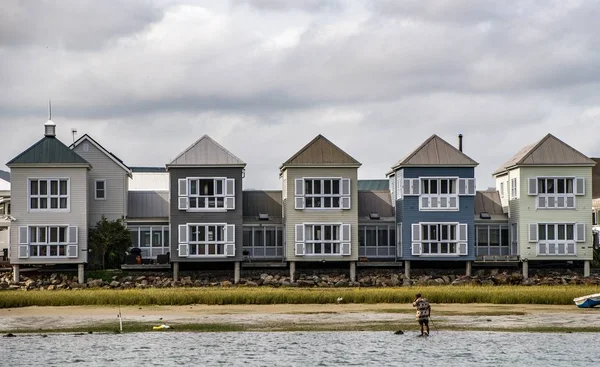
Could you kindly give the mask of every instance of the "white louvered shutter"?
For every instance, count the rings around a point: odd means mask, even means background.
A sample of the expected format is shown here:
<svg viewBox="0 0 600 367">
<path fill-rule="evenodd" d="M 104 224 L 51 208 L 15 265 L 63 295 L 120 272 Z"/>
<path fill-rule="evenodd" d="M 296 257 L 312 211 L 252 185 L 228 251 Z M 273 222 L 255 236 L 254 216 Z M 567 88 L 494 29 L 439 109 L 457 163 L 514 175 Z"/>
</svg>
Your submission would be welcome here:
<svg viewBox="0 0 600 367">
<path fill-rule="evenodd" d="M 300 178 L 296 178 L 298 179 L 295 179 L 295 209 L 305 209 L 304 185 L 305 185 L 304 179 Z"/>
<path fill-rule="evenodd" d="M 529 242 L 537 242 L 538 240 L 538 224 L 536 223 L 531 223 L 533 224 L 529 224 Z"/>
<path fill-rule="evenodd" d="M 235 210 L 235 179 L 231 178 L 229 178 L 225 180 L 225 206 L 226 210 Z"/>
<path fill-rule="evenodd" d="M 180 244 L 187 244 L 188 242 L 188 226 L 185 224 L 183 224 L 178 226 L 178 239 Z"/>
<path fill-rule="evenodd" d="M 76 226 L 69 226 L 68 229 L 68 243 L 71 244 L 78 244 L 78 227 Z"/>
<path fill-rule="evenodd" d="M 413 223 L 411 226 L 412 231 L 411 234 L 412 242 L 420 242 L 421 240 L 421 227 L 420 223 Z"/>
<path fill-rule="evenodd" d="M 585 178 L 583 177 L 578 177 L 576 178 L 575 179 L 575 195 L 580 196 L 585 195 Z"/>
<path fill-rule="evenodd" d="M 529 178 L 528 181 L 528 195 L 533 196 L 538 195 L 538 193 L 537 188 L 538 190 L 537 182 L 537 178 Z"/>
<path fill-rule="evenodd" d="M 576 223 L 575 226 L 575 236 L 576 242 L 585 242 L 586 240 L 586 227 L 585 223 Z"/>
<path fill-rule="evenodd" d="M 22 245 L 26 245 L 29 244 L 29 227 L 25 226 L 22 226 L 18 227 L 19 232 L 18 233 L 18 243 Z"/>
<path fill-rule="evenodd" d="M 67 256 L 70 258 L 77 258 L 78 256 L 78 245 L 68 245 L 67 248 Z"/>
</svg>

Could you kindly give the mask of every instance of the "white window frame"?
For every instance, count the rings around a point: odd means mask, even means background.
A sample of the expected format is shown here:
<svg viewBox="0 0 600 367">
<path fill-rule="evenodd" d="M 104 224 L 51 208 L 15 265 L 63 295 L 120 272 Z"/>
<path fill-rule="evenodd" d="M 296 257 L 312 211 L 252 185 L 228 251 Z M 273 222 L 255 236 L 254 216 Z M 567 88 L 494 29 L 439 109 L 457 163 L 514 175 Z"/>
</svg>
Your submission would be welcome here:
<svg viewBox="0 0 600 367">
<path fill-rule="evenodd" d="M 301 242 L 296 233 L 296 252 L 297 256 L 309 256 L 317 257 L 340 256 L 346 256 L 351 254 L 351 233 L 352 229 L 350 224 L 342 223 L 334 223 L 330 222 L 324 223 L 303 223 L 298 226 L 303 230 Z M 338 236 L 336 240 L 328 239 L 317 240 L 313 239 L 314 228 L 319 227 L 319 225 L 324 238 L 325 232 L 325 227 L 330 226 L 332 227 L 332 234 L 336 232 Z M 346 241 L 343 237 L 344 228 L 348 228 L 349 237 Z M 330 253 L 325 252 L 325 245 L 330 244 L 332 250 Z M 317 253 L 315 252 L 315 248 L 319 243 L 321 246 L 321 251 Z M 298 251 L 299 245 L 302 249 L 302 251 Z M 332 251 L 336 248 L 337 252 Z M 296 232 L 299 231 L 296 227 Z M 302 255 L 297 254 L 302 253 Z"/>
<path fill-rule="evenodd" d="M 235 179 L 224 177 L 187 177 L 178 180 L 178 209 L 190 212 L 222 212 L 230 210 L 235 210 Z M 213 180 L 214 195 L 201 195 L 200 181 L 208 181 Z M 192 192 L 193 182 L 196 182 L 195 191 Z M 200 206 L 200 201 L 204 201 L 204 206 Z M 220 183 L 221 191 L 216 190 Z M 231 185 L 231 191 L 228 189 Z"/>
<path fill-rule="evenodd" d="M 534 235 L 530 233 L 530 240 L 535 239 L 536 245 L 536 256 L 577 256 L 577 242 L 581 242 L 578 237 L 577 232 L 578 223 L 568 223 L 546 222 L 544 223 L 534 223 L 536 229 L 535 238 L 531 237 Z M 564 239 L 558 239 L 558 233 L 559 226 L 564 226 Z M 567 226 L 573 226 L 573 239 L 567 239 L 568 228 Z M 554 235 L 554 239 L 548 239 L 549 227 L 553 227 Z M 540 227 L 544 227 L 544 239 L 540 239 Z M 569 254 L 569 248 L 573 249 Z"/>
<path fill-rule="evenodd" d="M 248 250 L 250 258 L 283 258 L 284 253 L 286 238 L 285 230 L 283 225 L 273 224 L 264 225 L 260 224 L 244 224 L 242 229 L 244 233 L 249 231 L 250 235 L 250 244 L 243 240 L 243 250 Z M 275 245 L 267 245 L 267 230 L 273 230 L 275 233 Z M 262 244 L 259 243 L 255 243 L 255 232 L 262 232 Z M 273 255 L 267 255 L 267 249 L 274 250 L 275 254 Z M 281 241 L 278 240 L 279 234 L 281 237 Z"/>
<path fill-rule="evenodd" d="M 401 224 L 397 226 L 393 223 L 371 223 L 367 224 L 358 224 L 359 242 L 359 256 L 371 258 L 391 258 L 396 257 L 398 236 L 396 232 Z M 375 243 L 367 243 L 367 229 L 375 229 Z M 380 231 L 382 231 L 387 230 L 387 244 L 380 244 Z M 372 255 L 368 254 L 368 250 L 375 251 L 376 254 Z M 361 240 L 361 231 L 363 231 L 362 236 Z"/>
<path fill-rule="evenodd" d="M 510 179 L 510 198 L 513 199 L 517 199 L 518 197 L 518 180 L 516 177 Z"/>
<path fill-rule="evenodd" d="M 228 247 L 235 246 L 235 231 L 233 237 L 233 242 L 227 241 L 228 233 L 229 230 L 235 230 L 235 226 L 227 223 L 185 223 L 186 233 L 187 257 L 194 258 L 221 258 L 235 255 L 235 250 L 233 254 L 230 253 Z M 205 236 L 204 240 L 198 240 L 193 241 L 192 238 L 193 228 L 205 227 Z M 215 234 L 216 236 L 217 231 L 222 230 L 222 240 L 218 241 L 216 239 L 210 240 L 209 235 L 208 227 L 216 227 Z M 204 246 L 205 254 L 199 254 L 199 250 L 200 246 Z M 214 246 L 215 252 L 216 253 L 210 254 L 210 246 Z M 192 250 L 194 245 L 196 249 L 195 255 Z M 218 251 L 222 248 L 222 253 Z M 180 240 L 180 248 L 182 243 Z"/>
<path fill-rule="evenodd" d="M 510 226 L 509 224 L 489 223 L 474 223 L 475 234 L 474 243 L 475 246 L 476 256 L 511 256 L 516 254 L 512 252 Z M 493 228 L 498 231 L 498 245 L 492 245 L 491 241 L 492 239 L 491 234 Z M 482 228 L 486 230 L 486 245 L 480 245 L 480 236 L 479 229 L 483 229 Z M 502 244 L 504 238 L 502 234 L 503 230 L 506 230 L 506 245 Z M 492 255 L 491 253 L 493 249 L 498 249 L 500 253 Z M 485 249 L 488 255 L 480 255 L 479 252 Z M 508 253 L 506 254 L 502 254 L 502 249 L 506 249 Z"/>
<path fill-rule="evenodd" d="M 456 222 L 420 222 L 411 224 L 412 256 L 435 257 L 455 257 L 468 255 L 468 224 Z M 424 229 L 434 225 L 437 226 L 438 238 L 435 240 L 424 240 Z M 455 239 L 442 240 L 440 238 L 442 231 L 442 226 L 454 227 Z M 441 249 L 443 244 L 447 244 L 450 250 L 450 245 L 454 244 L 454 252 L 442 252 Z M 437 244 L 438 251 L 434 252 L 431 251 L 431 244 Z M 465 237 L 462 241 L 460 237 L 461 228 L 463 228 L 465 233 Z M 414 233 L 416 229 L 419 233 Z"/>
<path fill-rule="evenodd" d="M 53 224 L 41 224 L 37 225 L 18 227 L 20 233 L 22 228 L 26 229 L 27 238 L 23 239 L 19 232 L 19 254 L 24 252 L 26 247 L 27 256 L 18 256 L 40 259 L 60 259 L 77 258 L 78 254 L 77 250 L 78 246 L 78 227 L 64 224 L 59 225 Z M 52 241 L 52 230 L 56 230 L 56 241 Z M 64 236 L 61 242 L 60 233 L 60 229 L 64 229 Z M 42 251 L 43 248 L 46 255 L 39 255 Z M 74 231 L 74 238 L 71 238 L 71 231 Z M 52 254 L 54 248 L 56 255 Z M 69 255 L 73 252 L 76 256 Z"/>
<path fill-rule="evenodd" d="M 48 177 L 30 177 L 27 182 L 27 206 L 29 212 L 70 212 L 70 178 L 64 177 L 60 178 Z M 51 194 L 51 181 L 58 181 L 58 194 Z M 32 181 L 37 181 L 38 185 L 38 195 L 32 195 L 31 188 Z M 66 181 L 67 187 L 67 194 L 60 194 L 60 185 L 61 181 Z M 41 188 L 40 181 L 46 182 L 46 195 L 40 195 Z M 33 208 L 31 204 L 32 199 L 38 199 L 38 208 Z M 52 199 L 57 199 L 57 201 L 59 208 L 51 208 Z M 42 199 L 45 199 L 47 204 L 47 208 L 39 208 Z M 60 208 L 61 199 L 66 199 L 66 207 Z"/>
<path fill-rule="evenodd" d="M 138 240 L 135 244 L 132 240 L 132 247 L 139 247 L 142 251 L 142 258 L 151 258 L 156 259 L 159 254 L 161 255 L 170 252 L 171 238 L 170 227 L 161 225 L 152 225 L 132 225 L 127 228 L 131 232 L 137 232 L 137 236 Z M 153 246 L 154 238 L 156 233 L 160 233 L 161 241 L 161 246 Z M 150 240 L 149 246 L 147 246 L 142 236 L 146 229 L 149 234 Z M 167 239 L 170 244 L 165 244 Z"/>
<path fill-rule="evenodd" d="M 536 209 L 549 210 L 575 210 L 577 207 L 577 196 L 576 191 L 577 177 L 568 176 L 560 177 L 550 177 L 541 176 L 533 178 L 536 184 L 535 191 L 535 196 Z M 572 193 L 558 193 L 558 180 L 571 180 Z M 553 181 L 554 193 L 542 193 L 540 189 L 540 180 L 544 180 L 545 192 L 548 188 L 548 183 L 551 179 Z M 565 191 L 567 191 L 568 183 L 565 181 Z M 573 205 L 569 206 L 569 200 L 572 200 Z M 558 205 L 562 202 L 563 206 Z"/>
<path fill-rule="evenodd" d="M 97 200 L 106 200 L 107 194 L 106 180 L 105 179 L 102 179 L 98 180 L 94 180 L 94 199 Z M 103 188 L 100 190 L 98 188 L 98 183 L 101 183 L 99 182 L 103 183 Z M 98 194 L 99 190 L 100 191 L 102 191 L 104 195 L 103 197 L 99 197 Z"/>
<path fill-rule="evenodd" d="M 295 179 L 294 183 L 295 201 L 295 209 L 300 210 L 314 210 L 318 211 L 325 210 L 346 210 L 351 209 L 351 197 L 352 191 L 350 178 L 338 177 L 300 177 Z M 331 193 L 325 194 L 325 181 L 331 181 Z M 314 185 L 316 181 L 320 181 L 320 193 L 315 194 Z M 319 199 L 320 206 L 315 208 L 314 204 L 317 199 Z M 328 198 L 331 206 L 326 208 L 325 204 Z M 344 194 L 344 187 L 347 183 L 348 188 L 348 192 Z M 334 193 L 334 188 L 337 183 L 338 193 Z M 311 186 L 311 193 L 307 193 L 309 185 Z M 334 206 L 335 198 L 338 202 L 338 206 Z M 299 184 L 301 185 L 301 193 L 298 189 Z M 313 206 L 308 206 L 309 199 Z"/>
<path fill-rule="evenodd" d="M 419 211 L 458 211 L 460 207 L 459 202 L 459 192 L 458 194 L 459 177 L 419 177 L 420 192 L 419 201 Z M 442 194 L 441 191 L 442 181 L 454 182 L 454 193 L 450 193 Z M 436 189 L 437 193 L 431 194 L 431 185 L 432 181 L 436 181 Z M 427 190 L 425 184 L 426 182 L 430 184 L 427 186 Z M 450 204 L 454 200 L 455 206 Z M 429 190 L 429 194 L 424 192 Z M 443 207 L 442 203 L 446 203 Z"/>
</svg>

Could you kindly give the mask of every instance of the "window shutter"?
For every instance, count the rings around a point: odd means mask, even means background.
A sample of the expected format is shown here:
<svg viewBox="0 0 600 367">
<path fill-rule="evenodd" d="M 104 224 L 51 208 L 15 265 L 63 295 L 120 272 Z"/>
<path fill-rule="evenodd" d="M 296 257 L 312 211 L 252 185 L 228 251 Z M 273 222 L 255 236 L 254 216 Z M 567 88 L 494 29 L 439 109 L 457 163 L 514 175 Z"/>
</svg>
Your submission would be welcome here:
<svg viewBox="0 0 600 367">
<path fill-rule="evenodd" d="M 29 256 L 29 246 L 27 245 L 19 245 L 18 248 L 18 258 L 28 258 Z"/>
<path fill-rule="evenodd" d="M 346 256 L 352 255 L 351 254 L 351 244 L 349 243 L 341 243 L 341 255 Z"/>
<path fill-rule="evenodd" d="M 302 224 L 296 224 L 295 227 L 295 242 L 304 242 L 305 240 L 304 236 L 305 232 L 304 225 Z"/>
<path fill-rule="evenodd" d="M 78 256 L 78 246 L 76 245 L 68 245 L 67 248 L 67 256 L 70 258 L 77 258 Z"/>
<path fill-rule="evenodd" d="M 467 188 L 467 184 L 466 179 L 462 178 L 459 178 L 458 181 L 458 195 L 466 195 Z"/>
<path fill-rule="evenodd" d="M 296 178 L 298 179 L 295 179 L 295 196 L 303 196 L 305 191 L 304 188 L 304 179 L 300 178 Z"/>
<path fill-rule="evenodd" d="M 187 210 L 189 207 L 189 198 L 186 196 L 182 196 L 178 197 L 178 209 L 181 210 Z"/>
<path fill-rule="evenodd" d="M 188 226 L 185 224 L 183 224 L 178 226 L 179 234 L 179 241 L 177 241 L 181 244 L 187 244 L 188 242 Z"/>
<path fill-rule="evenodd" d="M 585 195 L 585 178 L 583 177 L 579 177 L 575 178 L 575 195 L 576 195 L 580 196 Z"/>
<path fill-rule="evenodd" d="M 229 244 L 225 244 L 225 255 L 229 257 L 231 257 L 235 256 L 235 244 L 231 243 L 227 243 Z"/>
<path fill-rule="evenodd" d="M 421 255 L 421 243 L 412 243 L 412 255 L 419 256 L 417 255 Z"/>
<path fill-rule="evenodd" d="M 351 198 L 347 196 L 343 196 L 345 197 L 341 197 L 341 208 L 344 209 L 350 209 L 351 207 Z"/>
<path fill-rule="evenodd" d="M 179 244 L 178 247 L 178 256 L 181 257 L 188 257 L 189 255 L 189 245 L 187 244 Z"/>
<path fill-rule="evenodd" d="M 413 223 L 412 226 L 412 241 L 415 242 L 420 242 L 421 240 L 421 227 L 420 223 Z"/>
<path fill-rule="evenodd" d="M 305 254 L 305 244 L 303 243 L 296 243 L 295 246 L 295 255 L 298 256 L 304 256 Z"/>
<path fill-rule="evenodd" d="M 76 226 L 69 226 L 68 229 L 68 243 L 71 244 L 78 244 L 78 227 Z"/>
<path fill-rule="evenodd" d="M 458 241 L 461 242 L 468 242 L 468 225 L 464 223 L 462 223 L 458 225 Z"/>
<path fill-rule="evenodd" d="M 403 195 L 403 192 L 404 188 L 402 175 L 397 175 L 396 180 L 396 188 L 395 186 L 396 192 L 396 200 L 401 199 Z"/>
<path fill-rule="evenodd" d="M 537 188 L 538 188 L 537 183 L 537 178 L 529 178 L 528 181 L 528 195 L 532 195 L 533 196 L 538 195 Z"/>
<path fill-rule="evenodd" d="M 235 208 L 235 197 L 231 196 L 225 198 L 225 208 L 228 210 L 234 210 Z"/>
<path fill-rule="evenodd" d="M 412 180 L 410 179 L 404 179 L 403 182 L 403 195 L 405 196 L 409 196 L 413 193 L 411 191 L 412 185 Z"/>
<path fill-rule="evenodd" d="M 467 195 L 469 195 L 474 196 L 476 193 L 476 179 L 474 178 L 469 178 L 467 181 Z"/>
<path fill-rule="evenodd" d="M 468 255 L 468 244 L 466 243 L 459 243 L 458 246 L 458 255 Z"/>
<path fill-rule="evenodd" d="M 230 243 L 235 243 L 235 225 L 233 224 L 227 224 L 225 228 L 225 242 Z"/>
<path fill-rule="evenodd" d="M 348 178 L 343 178 L 341 181 L 341 194 L 345 196 L 350 196 L 351 194 L 351 180 Z"/>
<path fill-rule="evenodd" d="M 531 223 L 533 224 L 529 224 L 529 242 L 537 242 L 538 240 L 538 224 L 536 223 Z"/>
<path fill-rule="evenodd" d="M 420 187 L 421 189 L 420 183 L 420 179 L 418 178 L 413 178 L 412 181 L 412 194 L 416 196 L 419 196 L 420 194 Z"/>
<path fill-rule="evenodd" d="M 576 242 L 586 242 L 586 236 L 585 223 L 576 223 L 575 226 L 576 227 L 575 236 Z"/>
<path fill-rule="evenodd" d="M 188 196 L 188 192 L 187 187 L 188 189 L 187 183 L 187 179 L 183 178 L 185 179 L 178 179 L 178 196 Z"/>
<path fill-rule="evenodd" d="M 21 244 L 25 245 L 29 244 L 29 227 L 25 226 L 21 226 L 19 227 L 18 238 L 18 243 Z"/>
<path fill-rule="evenodd" d="M 397 225 L 396 236 L 396 242 L 398 246 L 401 246 L 402 244 L 402 223 L 398 223 Z"/>
<path fill-rule="evenodd" d="M 305 198 L 303 197 L 295 197 L 295 209 L 305 209 Z"/>
<path fill-rule="evenodd" d="M 341 241 L 344 242 L 351 242 L 351 225 L 349 224 L 342 224 L 341 227 Z"/>
<path fill-rule="evenodd" d="M 227 178 L 225 184 L 225 195 L 228 196 L 235 197 L 235 179 L 231 178 Z"/>
</svg>

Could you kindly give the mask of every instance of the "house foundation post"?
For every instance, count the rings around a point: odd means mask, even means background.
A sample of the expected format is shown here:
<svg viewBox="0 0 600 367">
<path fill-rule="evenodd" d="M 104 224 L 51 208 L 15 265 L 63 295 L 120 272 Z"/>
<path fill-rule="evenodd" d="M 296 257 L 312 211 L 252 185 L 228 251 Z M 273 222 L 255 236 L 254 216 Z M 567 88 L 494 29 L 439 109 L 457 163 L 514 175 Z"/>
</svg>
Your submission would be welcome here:
<svg viewBox="0 0 600 367">
<path fill-rule="evenodd" d="M 590 270 L 591 262 L 589 260 L 585 260 L 587 261 L 584 261 L 584 277 L 589 277 L 591 272 Z"/>
<path fill-rule="evenodd" d="M 290 261 L 290 282 L 295 282 L 296 263 L 295 261 L 294 261 Z"/>
<path fill-rule="evenodd" d="M 240 280 L 241 267 L 241 263 L 238 261 L 234 263 L 234 284 L 238 284 Z"/>
<path fill-rule="evenodd" d="M 526 280 L 528 277 L 528 260 L 527 262 L 526 260 L 522 262 L 522 270 L 523 276 Z"/>
<path fill-rule="evenodd" d="M 356 280 L 356 262 L 352 261 L 351 263 L 350 261 L 350 278 L 351 282 L 355 282 Z"/>
<path fill-rule="evenodd" d="M 409 262 L 408 260 L 404 262 L 405 278 L 409 279 L 410 277 L 411 270 L 410 267 L 411 266 L 410 261 Z"/>
<path fill-rule="evenodd" d="M 178 262 L 174 262 L 173 265 L 173 279 L 174 281 L 178 281 L 179 279 L 179 264 Z"/>
<path fill-rule="evenodd" d="M 14 266 L 13 264 L 13 281 L 15 282 L 19 282 L 20 280 L 20 265 L 15 264 Z"/>
<path fill-rule="evenodd" d="M 78 264 L 78 282 L 79 284 L 83 284 L 85 281 L 84 268 L 84 264 L 82 263 L 80 264 Z"/>
<path fill-rule="evenodd" d="M 472 263 L 471 261 L 467 261 L 466 264 L 466 276 L 471 276 L 472 272 Z"/>
</svg>

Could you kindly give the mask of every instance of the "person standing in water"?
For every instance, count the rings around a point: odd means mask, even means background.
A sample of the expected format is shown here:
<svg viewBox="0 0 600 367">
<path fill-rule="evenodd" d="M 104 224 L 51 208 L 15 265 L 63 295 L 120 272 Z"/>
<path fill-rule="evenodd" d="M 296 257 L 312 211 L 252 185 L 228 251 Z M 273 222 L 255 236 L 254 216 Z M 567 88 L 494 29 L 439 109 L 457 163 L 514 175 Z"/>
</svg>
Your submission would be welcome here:
<svg viewBox="0 0 600 367">
<path fill-rule="evenodd" d="M 416 309 L 416 318 L 421 328 L 421 336 L 429 336 L 429 319 L 431 312 L 431 307 L 427 299 L 422 297 L 421 293 L 417 293 L 414 300 L 413 305 Z M 426 333 L 424 330 L 425 327 Z"/>
</svg>

